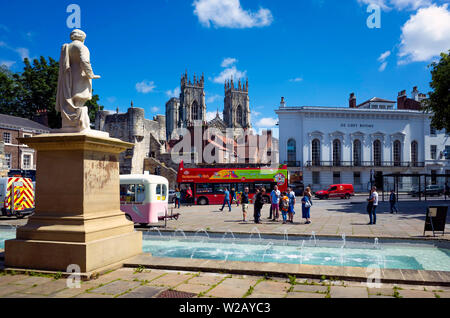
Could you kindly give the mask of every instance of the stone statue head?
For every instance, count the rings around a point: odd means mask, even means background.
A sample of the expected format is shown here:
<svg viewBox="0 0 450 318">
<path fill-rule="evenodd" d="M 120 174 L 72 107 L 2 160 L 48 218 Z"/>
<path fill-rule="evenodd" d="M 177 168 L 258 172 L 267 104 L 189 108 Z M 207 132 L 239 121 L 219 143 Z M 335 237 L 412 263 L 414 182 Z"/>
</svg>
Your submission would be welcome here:
<svg viewBox="0 0 450 318">
<path fill-rule="evenodd" d="M 76 29 L 71 32 L 70 37 L 72 41 L 78 40 L 79 41 L 84 42 L 85 38 L 86 40 L 86 35 L 82 30 Z"/>
</svg>

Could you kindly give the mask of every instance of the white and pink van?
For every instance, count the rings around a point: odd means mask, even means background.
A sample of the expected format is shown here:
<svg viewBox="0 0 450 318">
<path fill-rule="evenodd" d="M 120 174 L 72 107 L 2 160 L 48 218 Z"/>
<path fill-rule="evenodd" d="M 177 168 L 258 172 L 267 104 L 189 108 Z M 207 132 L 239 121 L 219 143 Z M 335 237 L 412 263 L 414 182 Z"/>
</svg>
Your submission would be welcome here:
<svg viewBox="0 0 450 318">
<path fill-rule="evenodd" d="M 161 176 L 151 175 L 148 174 L 144 175 L 120 175 L 120 198 L 121 210 L 125 213 L 128 220 L 144 225 L 155 223 L 158 223 L 158 217 L 166 215 L 168 208 L 168 203 L 169 195 L 168 193 L 169 183 L 167 179 Z"/>
</svg>

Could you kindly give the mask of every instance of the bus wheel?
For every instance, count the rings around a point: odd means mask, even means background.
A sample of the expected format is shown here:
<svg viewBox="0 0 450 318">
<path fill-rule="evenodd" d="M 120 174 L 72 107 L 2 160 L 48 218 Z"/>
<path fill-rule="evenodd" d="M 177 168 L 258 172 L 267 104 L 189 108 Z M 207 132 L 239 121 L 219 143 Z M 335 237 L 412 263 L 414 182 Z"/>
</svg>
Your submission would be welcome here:
<svg viewBox="0 0 450 318">
<path fill-rule="evenodd" d="M 198 205 L 208 205 L 208 200 L 206 198 L 202 197 L 203 198 L 199 198 L 197 202 Z"/>
</svg>

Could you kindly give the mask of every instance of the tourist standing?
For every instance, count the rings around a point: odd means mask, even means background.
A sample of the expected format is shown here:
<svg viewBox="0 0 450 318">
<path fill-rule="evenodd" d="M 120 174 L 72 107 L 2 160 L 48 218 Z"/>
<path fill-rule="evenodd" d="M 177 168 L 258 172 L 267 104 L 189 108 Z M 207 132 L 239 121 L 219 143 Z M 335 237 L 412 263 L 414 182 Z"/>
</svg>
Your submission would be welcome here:
<svg viewBox="0 0 450 318">
<path fill-rule="evenodd" d="M 378 204 L 378 193 L 376 192 L 376 188 L 374 185 L 371 190 L 371 192 L 370 196 L 368 200 L 369 202 L 368 207 L 369 217 L 370 221 L 368 225 L 375 225 L 376 223 L 376 211 Z"/>
<path fill-rule="evenodd" d="M 180 209 L 181 199 L 181 193 L 179 188 L 177 188 L 175 192 L 175 207 L 176 209 L 178 205 L 178 209 Z"/>
<path fill-rule="evenodd" d="M 396 213 L 398 213 L 397 202 L 397 197 L 393 188 L 391 191 L 389 200 L 390 204 L 390 212 L 391 214 Z"/>
<path fill-rule="evenodd" d="M 310 187 L 307 187 L 305 191 L 304 190 L 304 195 L 302 199 L 302 216 L 305 220 L 306 218 L 305 224 L 311 224 L 311 221 L 310 210 L 312 206 L 312 196 Z"/>
<path fill-rule="evenodd" d="M 240 197 L 241 201 L 243 216 L 243 222 L 247 222 L 247 217 L 249 201 L 249 189 L 250 188 L 246 187 Z"/>
<path fill-rule="evenodd" d="M 295 210 L 294 209 L 296 203 L 296 199 L 295 192 L 291 189 L 293 188 L 288 188 L 289 206 L 288 217 L 288 221 L 291 223 L 293 223 L 293 218 L 295 214 Z"/>
<path fill-rule="evenodd" d="M 261 222 L 260 223 L 261 210 L 264 204 L 264 200 L 263 196 L 265 192 L 265 189 L 263 188 L 259 189 L 257 189 L 256 195 L 255 195 L 254 210 L 254 221 L 256 224 L 260 224 Z"/>
<path fill-rule="evenodd" d="M 283 224 L 286 224 L 288 212 L 289 210 L 289 197 L 288 197 L 286 192 L 283 192 L 280 198 L 280 207 L 282 215 L 283 220 Z"/>
<path fill-rule="evenodd" d="M 186 205 L 191 206 L 192 206 L 193 200 L 193 193 L 191 187 L 189 186 L 186 192 Z"/>
<path fill-rule="evenodd" d="M 223 205 L 221 209 L 220 210 L 220 211 L 224 211 L 223 210 L 226 204 L 227 206 L 228 204 L 229 212 L 231 212 L 232 211 L 230 201 L 230 191 L 229 193 L 228 188 L 225 188 L 224 195 L 225 196 L 224 199 Z"/>
<path fill-rule="evenodd" d="M 274 221 L 278 221 L 279 219 L 279 206 L 281 193 L 278 189 L 278 187 L 276 184 L 272 192 L 271 193 L 271 203 L 273 218 L 272 220 Z"/>
</svg>

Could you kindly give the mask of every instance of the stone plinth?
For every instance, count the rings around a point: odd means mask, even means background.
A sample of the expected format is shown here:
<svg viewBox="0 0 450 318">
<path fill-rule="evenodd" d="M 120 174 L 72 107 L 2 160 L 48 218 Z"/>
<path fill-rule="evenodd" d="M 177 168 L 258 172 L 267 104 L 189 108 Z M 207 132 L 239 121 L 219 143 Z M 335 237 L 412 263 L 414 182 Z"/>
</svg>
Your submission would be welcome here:
<svg viewBox="0 0 450 318">
<path fill-rule="evenodd" d="M 24 143 L 37 150 L 36 201 L 36 211 L 25 226 L 17 229 L 16 240 L 5 241 L 5 267 L 66 272 L 68 265 L 77 264 L 83 273 L 93 272 L 142 253 L 142 233 L 135 231 L 133 223 L 127 220 L 124 213 L 120 211 L 120 203 L 119 154 L 134 145 L 99 134 L 73 134 L 52 134 L 20 139 L 19 142 Z"/>
</svg>

